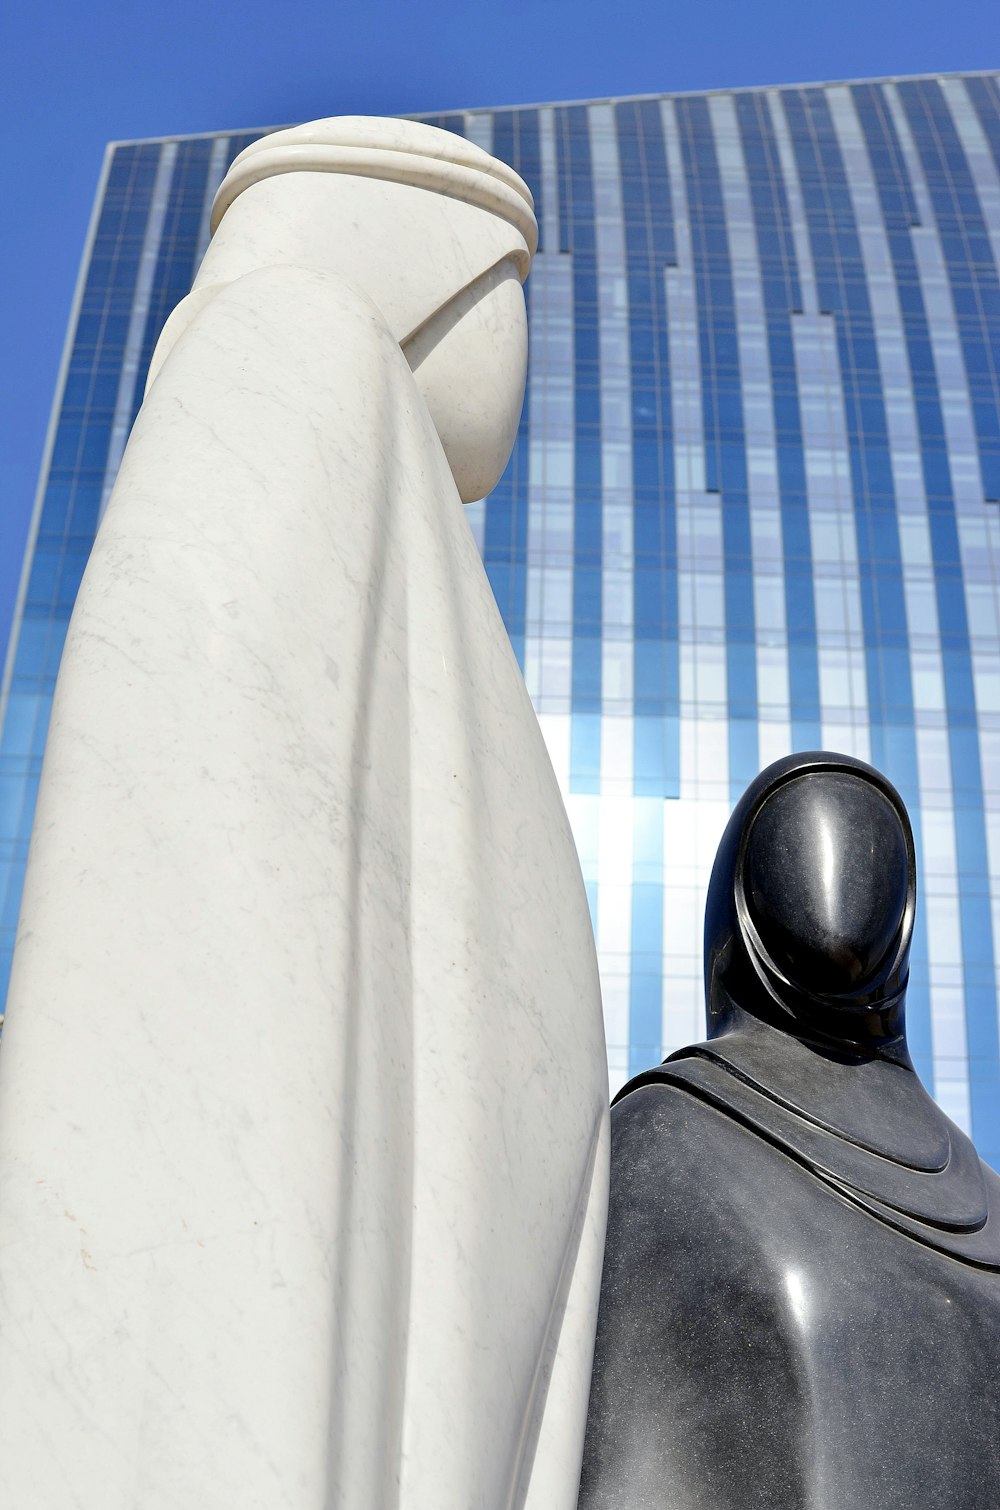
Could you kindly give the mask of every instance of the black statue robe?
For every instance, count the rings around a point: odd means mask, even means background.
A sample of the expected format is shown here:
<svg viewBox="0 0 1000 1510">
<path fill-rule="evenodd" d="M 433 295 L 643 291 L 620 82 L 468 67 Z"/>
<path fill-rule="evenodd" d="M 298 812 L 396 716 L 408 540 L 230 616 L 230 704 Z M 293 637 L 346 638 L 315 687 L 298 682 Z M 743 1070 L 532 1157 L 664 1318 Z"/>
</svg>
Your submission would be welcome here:
<svg viewBox="0 0 1000 1510">
<path fill-rule="evenodd" d="M 906 1055 L 901 1012 L 914 893 L 911 874 L 882 983 L 853 982 L 871 993 L 893 1031 L 868 1044 L 853 1018 L 855 1041 L 835 1041 L 834 1028 L 849 1021 L 809 1012 L 787 992 L 767 995 L 740 917 L 734 877 L 747 860 L 746 830 L 776 781 L 774 767 L 747 793 L 721 846 L 706 917 L 710 1037 L 629 1083 L 613 1108 L 611 1202 L 579 1510 L 926 1510 L 999 1510 L 1000 1498 L 1000 1180 L 927 1095 Z M 778 775 L 830 774 L 832 756 L 782 762 Z M 870 769 L 837 757 L 839 773 L 867 781 Z M 912 872 L 912 842 L 899 799 L 884 782 L 881 789 L 899 804 Z M 807 829 L 796 834 L 807 860 L 811 842 Z M 883 859 L 875 833 L 871 859 Z"/>
</svg>

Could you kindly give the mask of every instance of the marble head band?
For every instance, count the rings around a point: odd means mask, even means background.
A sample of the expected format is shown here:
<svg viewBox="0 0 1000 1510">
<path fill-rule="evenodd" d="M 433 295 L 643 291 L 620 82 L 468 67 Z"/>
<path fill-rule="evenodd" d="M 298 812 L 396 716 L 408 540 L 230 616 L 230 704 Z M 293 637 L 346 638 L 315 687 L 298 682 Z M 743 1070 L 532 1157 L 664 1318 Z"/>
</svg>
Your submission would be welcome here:
<svg viewBox="0 0 1000 1510">
<path fill-rule="evenodd" d="M 532 194 L 526 183 L 513 169 L 465 139 L 427 124 L 348 115 L 273 133 L 248 146 L 234 160 L 217 195 L 212 212 L 211 231 L 216 232 L 224 214 L 247 187 L 273 175 L 290 172 L 338 173 L 412 184 L 483 208 L 514 225 L 523 237 L 528 255 L 520 258 L 526 277 L 538 238 Z"/>
</svg>

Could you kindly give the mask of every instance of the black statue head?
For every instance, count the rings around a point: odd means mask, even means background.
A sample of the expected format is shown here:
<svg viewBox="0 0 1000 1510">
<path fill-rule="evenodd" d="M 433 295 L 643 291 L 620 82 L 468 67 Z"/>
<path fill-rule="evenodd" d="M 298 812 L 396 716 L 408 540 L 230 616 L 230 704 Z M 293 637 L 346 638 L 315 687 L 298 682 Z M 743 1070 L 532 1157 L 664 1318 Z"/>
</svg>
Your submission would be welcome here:
<svg viewBox="0 0 1000 1510">
<path fill-rule="evenodd" d="M 708 892 L 705 927 L 707 1011 L 710 1037 L 726 1032 L 743 1011 L 779 1027 L 830 1042 L 873 1046 L 902 1040 L 907 965 L 915 905 L 915 866 L 912 833 L 902 799 L 883 775 L 859 760 L 824 752 L 808 752 L 777 761 L 756 777 L 736 806 L 719 847 Z"/>
</svg>

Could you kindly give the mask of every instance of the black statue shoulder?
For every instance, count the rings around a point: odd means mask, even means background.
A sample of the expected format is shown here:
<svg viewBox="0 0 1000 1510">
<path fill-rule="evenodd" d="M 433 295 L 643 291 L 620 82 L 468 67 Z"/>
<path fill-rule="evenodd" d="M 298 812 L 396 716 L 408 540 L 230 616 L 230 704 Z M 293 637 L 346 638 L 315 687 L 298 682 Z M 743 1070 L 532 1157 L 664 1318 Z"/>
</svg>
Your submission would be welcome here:
<svg viewBox="0 0 1000 1510">
<path fill-rule="evenodd" d="M 802 1460 L 809 1388 L 766 1264 L 754 1259 L 759 1236 L 751 1206 L 740 1200 L 734 1173 L 745 1165 L 747 1136 L 732 1120 L 679 1087 L 659 1083 L 634 1090 L 612 1112 L 612 1196 L 579 1510 L 669 1504 L 677 1510 L 691 1510 L 709 1503 L 721 1510 L 803 1502 L 807 1466 Z"/>
</svg>

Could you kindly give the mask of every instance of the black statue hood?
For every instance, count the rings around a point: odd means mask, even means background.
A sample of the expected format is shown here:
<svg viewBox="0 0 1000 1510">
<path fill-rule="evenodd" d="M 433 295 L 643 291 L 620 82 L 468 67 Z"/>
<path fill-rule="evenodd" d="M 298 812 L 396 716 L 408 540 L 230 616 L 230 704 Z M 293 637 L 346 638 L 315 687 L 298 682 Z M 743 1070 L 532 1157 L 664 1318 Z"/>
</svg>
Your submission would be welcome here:
<svg viewBox="0 0 1000 1510">
<path fill-rule="evenodd" d="M 779 1146 L 839 1192 L 910 1236 L 976 1264 L 1000 1268 L 1000 1219 L 989 1220 L 990 1195 L 1000 1183 L 981 1163 L 970 1141 L 937 1107 L 914 1072 L 905 1039 L 905 996 L 916 899 L 915 855 L 911 828 L 902 798 L 884 776 L 858 759 L 826 752 L 807 752 L 778 761 L 760 774 L 737 803 L 720 843 L 708 891 L 705 920 L 705 968 L 708 1038 L 629 1082 L 617 1099 L 657 1081 L 681 1086 Z"/>
<path fill-rule="evenodd" d="M 705 922 L 706 1005 L 711 1038 L 731 1032 L 747 1015 L 785 1031 L 837 1047 L 853 1042 L 909 1064 L 904 1035 L 904 1002 L 916 899 L 915 855 L 909 819 L 899 794 L 879 772 L 852 757 L 817 752 L 789 756 L 761 772 L 736 805 L 719 847 L 707 895 Z"/>
</svg>

